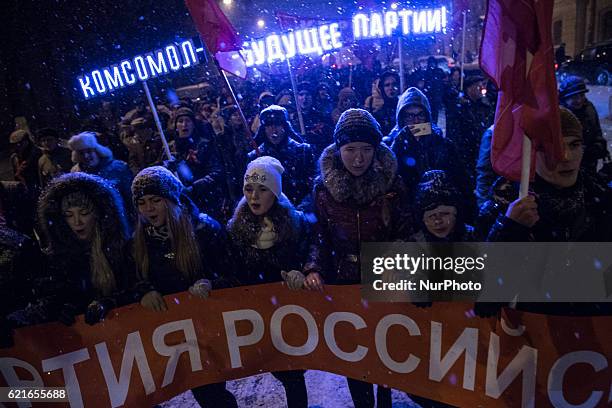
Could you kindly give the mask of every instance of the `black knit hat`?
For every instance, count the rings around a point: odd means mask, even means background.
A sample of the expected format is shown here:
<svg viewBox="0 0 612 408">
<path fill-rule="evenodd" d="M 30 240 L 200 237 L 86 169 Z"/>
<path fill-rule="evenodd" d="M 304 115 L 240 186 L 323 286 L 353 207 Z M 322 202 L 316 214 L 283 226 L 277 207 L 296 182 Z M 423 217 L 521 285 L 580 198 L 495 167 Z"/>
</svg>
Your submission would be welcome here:
<svg viewBox="0 0 612 408">
<path fill-rule="evenodd" d="M 458 207 L 459 203 L 458 193 L 449 181 L 446 173 L 442 170 L 429 170 L 422 175 L 421 180 L 417 187 L 415 203 L 418 209 L 421 213 L 434 209 L 441 205 L 445 205 Z"/>
<path fill-rule="evenodd" d="M 180 180 L 176 177 L 166 168 L 159 166 L 153 166 L 142 170 L 136 175 L 131 186 L 133 200 L 136 204 L 139 198 L 150 194 L 166 198 L 179 205 L 180 196 L 183 190 L 183 186 Z"/>
<path fill-rule="evenodd" d="M 585 93 L 589 92 L 586 86 L 585 80 L 583 78 L 576 76 L 569 76 L 562 81 L 559 88 L 559 98 L 562 100 L 576 94 Z"/>
<path fill-rule="evenodd" d="M 349 109 L 342 113 L 336 125 L 333 136 L 335 144 L 339 148 L 349 143 L 356 142 L 363 142 L 368 143 L 376 147 L 379 145 L 383 137 L 380 126 L 374 117 L 368 111 L 361 109 Z"/>
</svg>

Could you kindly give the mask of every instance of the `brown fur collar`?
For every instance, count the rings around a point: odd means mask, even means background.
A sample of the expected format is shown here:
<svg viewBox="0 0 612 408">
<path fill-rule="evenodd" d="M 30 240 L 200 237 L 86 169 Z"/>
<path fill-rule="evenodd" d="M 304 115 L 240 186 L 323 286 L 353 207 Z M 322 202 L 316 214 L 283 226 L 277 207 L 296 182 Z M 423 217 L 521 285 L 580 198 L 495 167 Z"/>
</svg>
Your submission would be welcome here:
<svg viewBox="0 0 612 408">
<path fill-rule="evenodd" d="M 359 206 L 372 202 L 375 198 L 388 192 L 393 186 L 396 181 L 397 169 L 397 161 L 393 152 L 386 145 L 378 144 L 372 164 L 364 175 L 357 177 L 351 175 L 341 162 L 340 151 L 334 143 L 324 150 L 319 160 L 320 180 L 335 200 L 339 202 L 355 201 Z"/>
</svg>

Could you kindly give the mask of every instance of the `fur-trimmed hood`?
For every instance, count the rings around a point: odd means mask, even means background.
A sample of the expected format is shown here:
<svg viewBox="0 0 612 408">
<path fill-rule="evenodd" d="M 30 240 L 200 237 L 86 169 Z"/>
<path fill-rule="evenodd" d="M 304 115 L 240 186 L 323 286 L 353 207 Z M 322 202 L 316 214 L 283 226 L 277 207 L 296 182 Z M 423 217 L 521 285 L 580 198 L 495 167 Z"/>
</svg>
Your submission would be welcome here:
<svg viewBox="0 0 612 408">
<path fill-rule="evenodd" d="M 108 257 L 109 261 L 116 259 L 128 237 L 128 228 L 122 200 L 118 192 L 107 180 L 97 176 L 79 172 L 62 175 L 52 180 L 41 195 L 38 204 L 38 216 L 41 229 L 46 238 L 53 253 L 66 253 L 79 250 L 82 246 L 77 239 L 64 219 L 61 206 L 62 199 L 68 195 L 77 192 L 82 193 L 90 197 L 95 206 L 100 227 L 102 242 Z"/>
<path fill-rule="evenodd" d="M 279 242 L 283 242 L 287 240 L 291 240 L 295 241 L 300 239 L 304 219 L 304 214 L 296 209 L 285 195 L 281 194 L 266 216 L 270 218 L 278 235 Z M 246 197 L 242 197 L 235 209 L 234 213 L 228 224 L 228 232 L 231 238 L 240 244 L 249 246 L 256 242 L 258 236 L 261 228 L 261 217 L 254 215 L 251 211 L 245 198 Z"/>
<path fill-rule="evenodd" d="M 397 172 L 398 164 L 395 155 L 388 147 L 381 143 L 377 146 L 373 162 L 365 174 L 359 177 L 353 176 L 344 166 L 341 161 L 339 149 L 333 144 L 327 147 L 323 152 L 319 160 L 319 167 L 320 173 L 318 182 L 322 183 L 336 201 L 343 202 L 354 200 L 357 205 L 363 205 L 369 203 L 377 197 L 390 191 L 397 181 Z"/>
</svg>

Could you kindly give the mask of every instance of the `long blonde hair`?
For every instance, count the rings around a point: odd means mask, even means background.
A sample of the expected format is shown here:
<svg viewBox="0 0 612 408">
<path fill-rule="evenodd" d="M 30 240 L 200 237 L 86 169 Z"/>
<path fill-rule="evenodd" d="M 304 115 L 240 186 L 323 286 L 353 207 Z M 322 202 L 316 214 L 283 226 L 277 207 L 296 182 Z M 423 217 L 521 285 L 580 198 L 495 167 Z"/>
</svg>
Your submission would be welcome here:
<svg viewBox="0 0 612 408">
<path fill-rule="evenodd" d="M 109 296 L 117 287 L 115 275 L 109 262 L 107 257 L 104 253 L 101 234 L 98 220 L 96 220 L 94 231 L 91 243 L 90 270 L 91 272 L 91 281 L 94 287 L 100 291 L 105 296 Z"/>
<path fill-rule="evenodd" d="M 203 271 L 203 267 L 198 243 L 196 239 L 194 226 L 189 212 L 184 210 L 183 206 L 174 203 L 164 198 L 167 213 L 166 222 L 167 223 L 172 250 L 174 254 L 174 263 L 176 268 L 186 279 L 191 281 Z M 141 278 L 147 279 L 150 267 L 146 240 L 146 230 L 147 223 L 143 216 L 139 213 L 138 221 L 134 237 L 134 254 L 137 264 L 138 272 Z"/>
</svg>

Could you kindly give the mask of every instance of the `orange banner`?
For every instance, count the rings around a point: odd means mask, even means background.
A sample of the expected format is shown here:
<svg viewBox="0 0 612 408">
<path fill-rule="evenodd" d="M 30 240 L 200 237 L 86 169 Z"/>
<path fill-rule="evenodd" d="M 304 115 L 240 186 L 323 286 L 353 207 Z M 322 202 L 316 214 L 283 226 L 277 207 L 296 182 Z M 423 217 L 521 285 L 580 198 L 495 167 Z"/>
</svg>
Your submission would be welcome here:
<svg viewBox="0 0 612 408">
<path fill-rule="evenodd" d="M 388 386 L 462 407 L 604 407 L 611 401 L 612 317 L 555 317 L 505 310 L 501 320 L 474 317 L 471 304 L 439 303 L 424 309 L 401 303 L 368 303 L 361 300 L 359 286 L 327 286 L 324 293 L 289 290 L 280 283 L 214 291 L 209 299 L 197 299 L 186 293 L 166 296 L 169 312 L 151 312 L 136 304 L 116 309 L 100 324 L 88 327 L 81 318 L 71 328 L 55 323 L 16 330 L 14 348 L 0 350 L 0 386 L 66 386 L 72 407 L 140 407 L 154 405 L 198 385 L 249 376 L 260 372 L 290 369 L 318 369 Z"/>
</svg>

